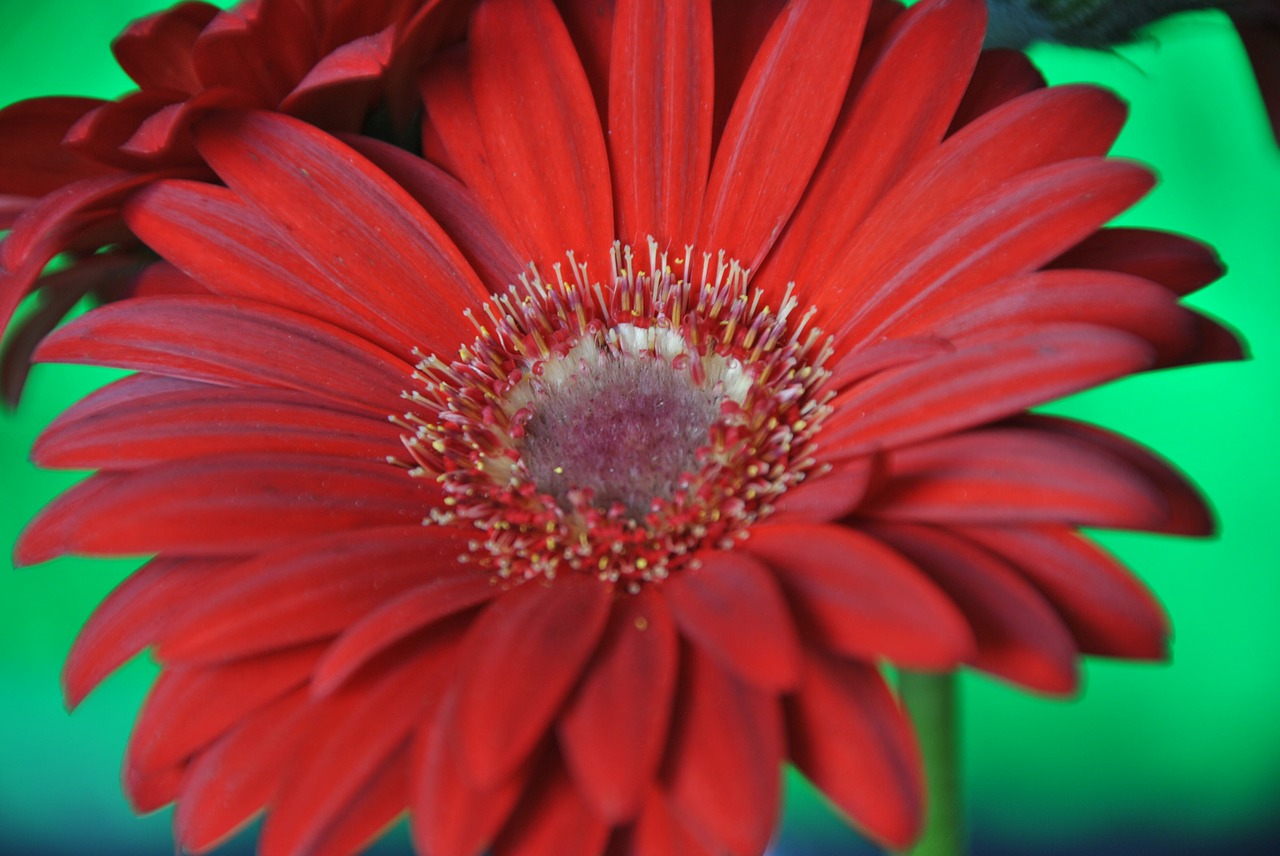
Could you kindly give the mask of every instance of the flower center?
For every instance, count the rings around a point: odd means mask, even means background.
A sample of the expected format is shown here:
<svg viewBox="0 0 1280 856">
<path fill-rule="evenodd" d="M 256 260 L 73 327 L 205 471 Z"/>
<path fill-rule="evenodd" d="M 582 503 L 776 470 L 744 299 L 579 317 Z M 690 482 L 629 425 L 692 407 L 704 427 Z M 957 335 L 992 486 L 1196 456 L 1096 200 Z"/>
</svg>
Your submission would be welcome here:
<svg viewBox="0 0 1280 856">
<path fill-rule="evenodd" d="M 586 268 L 569 259 L 573 280 L 544 281 L 535 270 L 484 308 L 492 327 L 473 320 L 480 334 L 452 363 L 430 355 L 417 366 L 422 389 L 410 396 L 414 409 L 395 420 L 410 432 L 404 441 L 416 464 L 410 474 L 434 478 L 443 489 L 445 508 L 432 510 L 428 523 L 475 527 L 469 556 L 505 579 L 551 578 L 566 570 L 589 572 L 637 590 L 644 581 L 663 579 L 701 549 L 728 549 L 813 467 L 812 440 L 828 408 L 822 388 L 829 345 L 815 329 L 805 330 L 808 315 L 793 320 L 796 303 L 789 290 L 776 314 L 763 304 L 762 294 L 747 290 L 747 273 L 735 262 L 703 256 L 700 264 L 669 259 L 650 241 L 648 270 L 638 269 L 630 248 L 615 246 L 613 278 L 608 287 L 588 280 Z"/>
</svg>

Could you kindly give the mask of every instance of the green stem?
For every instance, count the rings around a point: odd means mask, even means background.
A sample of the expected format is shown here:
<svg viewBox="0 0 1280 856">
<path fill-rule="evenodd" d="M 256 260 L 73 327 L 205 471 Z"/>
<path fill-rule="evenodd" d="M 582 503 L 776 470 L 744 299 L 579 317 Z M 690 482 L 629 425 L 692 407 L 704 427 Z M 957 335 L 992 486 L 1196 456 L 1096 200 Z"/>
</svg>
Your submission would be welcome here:
<svg viewBox="0 0 1280 856">
<path fill-rule="evenodd" d="M 924 759 L 927 785 L 927 814 L 924 832 L 914 848 L 909 851 L 910 856 L 966 856 L 968 849 L 964 815 L 960 753 L 959 702 L 956 674 L 931 674 L 902 672 L 899 683 L 901 695 L 915 725 Z"/>
</svg>

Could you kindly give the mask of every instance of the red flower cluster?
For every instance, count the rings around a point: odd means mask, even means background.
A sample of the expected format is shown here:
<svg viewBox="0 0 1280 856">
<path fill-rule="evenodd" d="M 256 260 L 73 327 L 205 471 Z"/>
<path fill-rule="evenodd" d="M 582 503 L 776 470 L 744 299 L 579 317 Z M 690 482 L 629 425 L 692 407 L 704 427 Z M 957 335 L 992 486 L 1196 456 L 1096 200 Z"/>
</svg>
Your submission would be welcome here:
<svg viewBox="0 0 1280 856">
<path fill-rule="evenodd" d="M 1101 227 L 1151 188 L 1143 168 L 1104 158 L 1125 117 L 1115 98 L 1089 87 L 1046 88 L 1018 54 L 980 54 L 985 12 L 981 0 L 927 0 L 909 9 L 881 1 L 478 0 L 457 48 L 419 52 L 409 108 L 360 95 L 361 110 L 420 116 L 422 157 L 364 133 L 335 134 L 261 104 L 177 108 L 195 175 L 161 171 L 31 174 L 30 202 L 4 249 L 30 273 L 54 252 L 111 246 L 71 270 L 146 251 L 165 287 L 96 310 L 43 338 L 35 358 L 135 370 L 77 405 L 48 428 L 33 452 L 40 465 L 97 471 L 45 509 L 20 538 L 15 561 L 27 565 L 62 555 L 155 556 L 105 601 L 75 644 L 64 678 L 72 704 L 137 651 L 150 647 L 163 668 L 127 750 L 126 787 L 143 811 L 175 801 L 178 844 L 202 852 L 263 810 L 262 853 L 351 853 L 407 809 L 418 848 L 432 856 L 762 853 L 778 816 L 780 765 L 792 762 L 874 839 L 900 847 L 917 835 L 923 799 L 912 731 L 880 672 L 882 663 L 931 671 L 967 664 L 1035 691 L 1072 693 L 1079 656 L 1163 657 L 1167 619 L 1142 584 L 1077 530 L 1083 525 L 1205 535 L 1212 523 L 1194 489 L 1154 454 L 1093 426 L 1028 413 L 1036 404 L 1136 372 L 1241 355 L 1233 335 L 1177 301 L 1219 273 L 1210 251 L 1169 234 Z M 188 5 L 156 21 L 184 22 L 179 47 L 214 38 Z M 270 103 L 290 104 L 304 61 Z M 317 63 L 363 25 L 305 54 Z M 58 111 L 35 105 L 22 120 L 33 128 Z M 32 251 L 36 217 L 58 226 Z M 415 19 L 416 3 L 378 20 Z M 254 21 L 288 4 L 262 0 Z"/>
</svg>

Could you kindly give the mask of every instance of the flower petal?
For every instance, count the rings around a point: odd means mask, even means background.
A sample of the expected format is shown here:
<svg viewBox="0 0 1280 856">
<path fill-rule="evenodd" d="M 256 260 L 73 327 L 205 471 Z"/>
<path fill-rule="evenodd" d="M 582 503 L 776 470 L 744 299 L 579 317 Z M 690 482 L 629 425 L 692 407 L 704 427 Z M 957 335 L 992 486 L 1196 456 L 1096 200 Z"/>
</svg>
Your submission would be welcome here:
<svg viewBox="0 0 1280 856">
<path fill-rule="evenodd" d="M 406 526 L 372 530 L 345 531 L 338 526 L 312 538 L 292 538 L 282 547 L 241 564 L 208 588 L 199 602 L 191 605 L 172 623 L 157 648 L 157 657 L 165 662 L 200 662 L 228 660 L 334 636 L 386 601 L 437 576 L 456 571 L 456 556 L 465 547 L 460 538 L 440 528 Z"/>
<path fill-rule="evenodd" d="M 420 729 L 413 753 L 415 774 L 411 798 L 414 842 L 419 851 L 437 856 L 475 856 L 491 843 L 509 816 L 526 787 L 534 765 L 528 762 L 490 788 L 476 788 L 459 762 L 455 750 L 456 692 L 448 692 L 429 729 Z"/>
<path fill-rule="evenodd" d="M 663 589 L 682 634 L 745 683 L 766 691 L 787 691 L 794 687 L 799 678 L 799 639 L 782 592 L 766 567 L 746 552 L 708 551 L 695 554 L 692 565 L 680 571 L 664 583 Z"/>
<path fill-rule="evenodd" d="M 64 665 L 62 678 L 63 692 L 68 708 L 75 708 L 103 679 L 145 648 L 161 639 L 181 607 L 189 603 L 208 586 L 210 581 L 237 563 L 238 558 L 194 559 L 154 558 L 115 588 L 98 606 L 80 631 Z"/>
<path fill-rule="evenodd" d="M 119 65 L 141 89 L 166 89 L 194 93 L 202 87 L 191 60 L 191 51 L 201 31 L 220 12 L 216 6 L 202 2 L 184 2 L 171 9 L 148 16 L 130 24 L 111 44 L 112 53 Z"/>
<path fill-rule="evenodd" d="M 339 820 L 350 802 L 358 800 L 361 789 L 395 753 L 405 754 L 408 740 L 451 680 L 456 661 L 458 633 L 451 640 L 432 639 L 378 672 L 364 673 L 324 699 L 313 703 L 303 726 L 304 731 L 286 768 L 263 829 L 258 848 L 264 856 L 306 853 L 323 844 L 328 826 Z M 407 802 L 407 794 L 401 793 L 401 807 Z"/>
<path fill-rule="evenodd" d="M 874 203 L 915 163 L 939 144 L 959 103 L 980 50 L 985 20 L 985 5 L 971 0 L 935 0 L 918 4 L 901 15 L 885 37 L 887 42 L 857 90 L 846 102 L 832 132 L 831 139 L 801 201 L 760 274 L 771 291 L 790 281 L 798 282 L 802 294 L 822 274 L 857 229 Z M 842 8 L 841 14 L 856 14 Z"/>
<path fill-rule="evenodd" d="M 882 489 L 863 504 L 860 513 L 887 520 L 945 523 L 998 524 L 1049 522 L 1158 531 L 1168 517 L 1169 508 L 1162 493 L 1141 470 L 1095 444 L 1034 429 L 994 428 L 949 436 L 905 449 L 888 456 L 889 475 Z"/>
<path fill-rule="evenodd" d="M 338 688 L 368 663 L 391 646 L 439 621 L 476 606 L 499 594 L 499 589 L 488 576 L 469 569 L 462 573 L 440 576 L 423 585 L 412 588 L 398 596 L 388 597 L 382 605 L 372 610 L 345 629 L 318 663 L 312 683 L 313 694 L 321 698 Z"/>
<path fill-rule="evenodd" d="M 603 850 L 611 833 L 608 823 L 592 810 L 571 779 L 559 764 L 547 766 L 541 775 L 531 783 L 493 847 L 493 856 L 598 856 Z"/>
<path fill-rule="evenodd" d="M 1168 658 L 1169 622 L 1159 603 L 1145 586 L 1106 552 L 1067 527 L 1047 525 L 1034 527 L 957 527 L 957 531 L 1010 562 L 1040 590 L 1060 614 L 1073 633 L 1082 653 L 1133 659 L 1160 660 Z"/>
<path fill-rule="evenodd" d="M 999 419 L 1029 407 L 1150 367 L 1156 358 L 1151 345 L 1127 333 L 1084 325 L 1046 324 L 997 329 L 955 342 L 957 350 L 894 368 L 849 389 L 832 402 L 836 411 L 824 425 L 822 440 L 829 454 L 844 457 L 904 445 Z"/>
<path fill-rule="evenodd" d="M 864 498 L 884 476 L 883 460 L 877 454 L 842 462 L 827 473 L 808 477 L 798 486 L 787 490 L 775 505 L 775 510 L 769 519 L 770 524 L 797 523 L 829 523 L 844 517 L 853 512 Z"/>
<path fill-rule="evenodd" d="M 1052 261 L 1049 268 L 1086 268 L 1108 270 L 1139 277 L 1159 283 L 1180 297 L 1189 294 L 1222 277 L 1224 269 L 1217 255 L 1211 247 L 1184 236 L 1147 229 L 1108 227 L 1093 233 Z"/>
<path fill-rule="evenodd" d="M 457 751 L 466 775 L 479 789 L 494 785 L 512 773 L 542 737 L 593 652 L 609 616 L 612 594 L 606 585 L 591 577 L 573 575 L 560 577 L 549 583 L 531 581 L 500 597 L 481 614 L 468 637 L 459 679 L 459 698 L 455 720 Z"/>
<path fill-rule="evenodd" d="M 25 528 L 15 548 L 14 563 L 22 567 L 65 555 L 126 556 L 172 551 L 189 556 L 242 555 L 286 544 L 305 536 L 345 530 L 358 537 L 361 529 L 383 525 L 419 523 L 434 497 L 434 489 L 384 463 L 370 463 L 317 456 L 272 453 L 213 456 L 177 461 L 134 472 L 92 476 L 51 503 Z"/>
<path fill-rule="evenodd" d="M 680 248 L 693 241 L 710 163 L 714 89 L 714 73 L 710 0 L 621 0 L 615 15 L 609 101 L 609 139 L 617 203 L 617 233 L 623 241 L 635 244 L 652 235 L 662 247 Z"/>
<path fill-rule="evenodd" d="M 68 97 L 44 97 L 17 102 L 0 109 L 0 194 L 38 198 L 81 179 L 99 175 L 108 169 L 61 147 L 61 141 L 68 131 L 87 113 L 103 104 L 99 99 Z"/>
<path fill-rule="evenodd" d="M 127 767 L 145 770 L 158 770 L 180 762 L 207 745 L 252 713 L 305 683 L 322 648 L 318 646 L 305 646 L 262 656 L 209 666 L 166 668 L 154 685 L 137 719 L 127 752 Z"/>
<path fill-rule="evenodd" d="M 797 693 L 786 700 L 790 757 L 800 771 L 875 840 L 896 850 L 905 848 L 915 837 L 920 828 L 924 806 L 923 766 L 909 720 L 875 667 L 811 652 L 805 661 L 803 682 Z"/>
<path fill-rule="evenodd" d="M 681 656 L 681 681 L 667 762 L 669 791 L 674 811 L 694 828 L 700 830 L 722 850 L 738 856 L 754 856 L 764 851 L 779 811 L 781 767 L 784 751 L 783 725 L 779 705 L 771 695 L 746 687 L 697 650 L 686 647 Z"/>
<path fill-rule="evenodd" d="M 234 191 L 289 235 L 300 251 L 340 289 L 359 295 L 363 302 L 386 318 L 394 320 L 425 349 L 449 352 L 457 347 L 457 329 L 467 309 L 477 308 L 488 293 L 445 232 L 394 182 L 333 137 L 288 117 L 266 113 L 223 113 L 202 122 L 196 134 L 201 154 Z"/>
<path fill-rule="evenodd" d="M 706 847 L 694 838 L 672 814 L 665 797 L 659 790 L 653 789 L 644 804 L 644 808 L 634 825 L 617 830 L 604 856 L 714 856 L 716 850 Z"/>
<path fill-rule="evenodd" d="M 547 270 L 570 250 L 595 270 L 606 270 L 614 233 L 609 168 L 600 118 L 582 64 L 561 18 L 550 0 L 481 0 L 473 14 L 469 46 L 474 99 L 478 120 L 499 192 L 512 219 L 519 224 L 534 261 Z"/>
<path fill-rule="evenodd" d="M 103 409 L 95 401 L 82 402 L 61 414 L 39 437 L 32 448 L 31 459 L 41 467 L 114 471 L 140 469 L 167 461 L 241 452 L 282 453 L 302 452 L 376 462 L 403 452 L 400 429 L 384 419 L 327 406 L 308 395 L 291 390 L 233 389 L 188 382 L 178 388 L 138 389 L 137 394 Z"/>
<path fill-rule="evenodd" d="M 1069 630 L 1043 596 L 1003 560 L 944 530 L 916 525 L 869 526 L 868 531 L 903 554 L 925 573 L 956 602 L 973 627 L 978 648 L 972 665 L 1033 690 L 1055 694 L 1069 694 L 1077 688 L 1076 647 Z"/>
<path fill-rule="evenodd" d="M 102 307 L 61 328 L 45 340 L 34 356 L 39 361 L 103 365 L 227 385 L 247 385 L 298 390 L 384 417 L 404 409 L 400 393 L 411 380 L 413 367 L 363 339 L 305 315 L 254 302 L 202 296 L 141 298 Z"/>
<path fill-rule="evenodd" d="M 799 629 L 826 647 L 857 658 L 872 659 L 884 656 L 907 668 L 951 669 L 971 654 L 974 645 L 968 626 L 953 604 L 906 559 L 863 533 L 839 526 L 809 525 L 764 525 L 753 528 L 744 548 L 767 562 L 776 572 L 791 601 Z"/>
<path fill-rule="evenodd" d="M 625 597 L 617 603 L 595 655 L 558 722 L 558 735 L 565 763 L 582 793 L 599 815 L 617 823 L 632 819 L 639 813 L 665 747 L 676 680 L 678 650 L 676 629 L 662 597 L 646 588 L 638 594 Z"/>
<path fill-rule="evenodd" d="M 799 201 L 822 154 L 844 98 L 857 54 L 851 47 L 860 43 L 869 4 L 863 1 L 835 4 L 822 0 L 792 0 L 774 22 L 750 68 L 730 114 L 711 169 L 697 245 L 713 252 L 721 250 L 750 269 L 758 268 Z"/>
</svg>

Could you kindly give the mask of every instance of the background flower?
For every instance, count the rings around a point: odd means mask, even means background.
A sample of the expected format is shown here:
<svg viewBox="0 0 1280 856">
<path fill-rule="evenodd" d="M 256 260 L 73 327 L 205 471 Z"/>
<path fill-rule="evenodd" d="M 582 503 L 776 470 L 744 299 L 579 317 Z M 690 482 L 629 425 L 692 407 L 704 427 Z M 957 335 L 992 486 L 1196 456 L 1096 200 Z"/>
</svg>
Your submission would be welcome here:
<svg viewBox="0 0 1280 856">
<path fill-rule="evenodd" d="M 1127 398 L 1132 405 L 1133 391 L 1136 385 L 1139 393 L 1143 393 L 1143 385 L 1146 384 L 1146 395 L 1156 395 L 1147 402 L 1152 404 L 1151 411 L 1157 413 L 1168 413 L 1171 407 L 1170 399 L 1184 400 L 1183 411 L 1187 420 L 1196 420 L 1197 430 L 1191 431 L 1184 425 L 1171 430 L 1164 441 L 1156 440 L 1156 445 L 1182 462 L 1194 473 L 1208 483 L 1212 494 L 1225 501 L 1236 495 L 1228 491 L 1222 491 L 1221 487 L 1213 482 L 1215 471 L 1212 466 L 1197 466 L 1197 453 L 1202 451 L 1196 448 L 1189 449 L 1179 448 L 1179 443 L 1183 443 L 1194 436 L 1203 440 L 1209 433 L 1202 428 L 1208 425 L 1219 431 L 1231 429 L 1222 416 L 1222 411 L 1239 403 L 1217 386 L 1211 375 L 1202 381 L 1202 387 L 1186 384 L 1183 376 L 1166 388 L 1169 392 L 1169 398 L 1163 400 L 1159 399 L 1161 379 L 1144 379 L 1137 384 L 1131 381 L 1117 392 L 1100 393 L 1077 405 L 1085 408 L 1084 415 L 1093 415 L 1089 410 L 1092 406 L 1091 402 L 1106 401 L 1125 403 Z M 1188 586 L 1198 586 L 1211 581 L 1207 589 L 1196 591 L 1220 592 L 1225 601 L 1225 607 L 1233 621 L 1235 630 L 1247 632 L 1251 625 L 1248 621 L 1248 613 L 1244 613 L 1244 622 L 1240 617 L 1239 592 L 1229 588 L 1241 566 L 1247 571 L 1249 562 L 1241 562 L 1237 556 L 1233 563 L 1227 559 L 1215 559 L 1220 553 L 1220 547 L 1181 545 L 1161 545 L 1156 555 L 1178 555 L 1179 551 L 1203 558 L 1202 567 L 1188 568 L 1186 572 L 1166 571 L 1157 561 L 1156 568 L 1135 558 L 1137 565 L 1149 570 L 1148 575 L 1162 592 L 1161 585 L 1165 576 L 1175 572 L 1187 577 Z M 1039 701 L 1010 699 L 1009 694 L 1001 694 L 997 690 L 995 694 L 1001 696 L 1000 705 L 1014 705 L 1019 718 L 1013 722 L 1023 722 L 1028 709 L 1032 710 L 1047 709 L 1052 717 L 1068 720 L 1068 728 L 1073 732 L 1080 731 L 1080 740 L 1062 740 L 1062 757 L 1073 757 L 1097 737 L 1098 727 L 1097 723 L 1075 723 L 1073 719 L 1079 711 L 1048 708 Z M 1221 248 L 1228 261 L 1235 266 L 1235 278 L 1228 280 L 1214 288 L 1204 298 L 1207 302 L 1219 297 L 1227 283 L 1239 283 L 1243 278 L 1239 263 L 1231 250 L 1233 243 L 1230 239 L 1232 235 L 1221 235 L 1211 228 L 1212 223 L 1197 223 L 1183 227 L 1189 231 L 1213 239 Z M 1151 686 L 1153 681 L 1158 681 L 1158 672 L 1147 675 L 1146 670 L 1132 667 L 1123 667 L 1116 673 L 1117 685 L 1139 686 Z M 1122 411 L 1102 420 L 1114 425 L 1131 426 L 1125 423 L 1126 418 L 1132 418 L 1135 434 L 1150 439 L 1157 435 L 1145 431 L 1155 431 L 1158 426 L 1142 425 L 1140 412 L 1131 413 L 1127 417 Z M 1010 751 L 1027 758 L 1029 763 L 1036 764 L 1043 751 L 1053 752 L 1053 741 L 1043 741 L 1041 736 L 1035 737 L 1029 750 L 1027 745 L 1011 746 Z M 1170 604 L 1171 611 L 1175 616 L 1180 638 L 1187 640 L 1189 630 L 1185 613 L 1187 606 L 1173 599 Z M 65 578 L 61 575 L 59 568 L 52 567 L 36 572 L 41 574 L 41 582 L 48 581 L 52 583 L 51 592 L 62 592 Z M 1019 812 L 1010 809 L 1010 795 L 1003 795 L 998 804 L 992 804 L 993 810 L 998 811 L 998 820 L 1003 824 L 1008 824 Z M 1260 358 L 1255 365 L 1235 368 L 1255 372 L 1260 371 L 1267 357 L 1265 345 L 1247 327 L 1247 331 L 1253 340 L 1254 348 Z M 1232 309 L 1225 301 L 1221 303 L 1208 303 L 1208 308 L 1229 317 L 1248 317 L 1246 312 Z M 1233 681 L 1210 696 L 1219 699 L 1230 699 L 1232 692 L 1244 692 L 1237 681 Z M 86 612 L 87 606 L 105 586 L 96 585 L 94 594 L 78 602 L 81 608 L 72 621 L 78 622 Z M 1264 408 L 1262 412 L 1254 411 L 1248 414 L 1254 425 L 1264 425 L 1269 413 L 1274 425 L 1274 412 L 1269 412 Z M 1021 774 L 1016 779 L 1012 773 L 1007 780 L 1024 791 L 1027 786 L 1027 769 L 1018 769 L 1014 772 Z M 975 715 L 979 720 L 994 715 L 998 721 L 1002 715 L 997 711 L 980 706 Z M 1208 461 L 1234 462 L 1236 458 L 1229 458 L 1225 449 L 1211 449 L 1210 453 L 1222 454 L 1220 458 L 1208 458 Z M 1125 722 L 1139 722 L 1145 718 L 1134 714 L 1132 709 L 1123 708 L 1123 715 Z M 97 578 L 101 583 L 101 577 L 106 572 L 100 566 L 96 566 L 86 573 L 86 578 Z M 1084 789 L 1083 783 L 1075 782 L 1070 787 L 1062 786 L 1062 793 L 1077 793 Z M 1136 223 L 1150 224 L 1156 221 L 1139 211 L 1139 215 L 1129 218 Z M 1229 507 L 1224 509 L 1224 515 L 1228 524 L 1228 535 L 1230 540 L 1231 532 L 1231 523 L 1236 520 Z M 41 503 L 27 504 L 14 516 L 20 518 L 27 517 L 32 508 Z M 1217 642 L 1223 638 L 1212 628 L 1202 628 L 1200 630 Z M 1265 481 L 1266 472 L 1261 472 L 1257 463 L 1249 464 L 1249 472 L 1254 473 Z M 43 615 L 48 613 L 37 604 L 31 604 L 28 611 L 33 615 Z M 1259 315 L 1266 316 L 1267 306 L 1253 306 L 1251 310 L 1255 317 Z M 1252 389 L 1265 390 L 1269 388 L 1258 381 L 1258 375 L 1254 374 Z M 115 723 L 113 735 L 117 737 L 125 731 L 123 723 Z M 1009 732 L 1010 724 L 1009 720 L 1001 720 L 1005 724 L 999 731 L 993 729 L 987 733 Z M 50 414 L 46 410 L 32 420 L 41 423 Z M 55 644 L 65 645 L 70 635 L 69 629 Z M 1136 741 L 1142 742 L 1142 738 L 1153 738 L 1152 734 L 1145 732 L 1134 737 Z M 1201 201 L 1202 205 L 1207 205 L 1216 197 L 1205 195 Z M 1251 593 L 1259 601 L 1265 600 L 1265 589 L 1260 597 L 1257 589 Z M 1217 766 L 1221 752 L 1216 750 L 1213 756 L 1213 766 Z M 20 765 L 6 764 L 5 768 L 7 776 L 9 770 L 20 769 Z M 1203 678 L 1195 678 L 1191 685 L 1199 687 L 1203 686 Z M 14 621 L 14 631 L 22 632 L 24 624 Z M 136 701 L 136 696 L 124 706 L 131 711 Z M 41 671 L 45 678 L 53 672 L 50 666 Z M 1107 769 L 1106 778 L 1111 779 L 1117 778 L 1115 773 Z M 1135 543 L 1132 539 L 1128 540 L 1120 539 L 1121 546 Z M 1229 437 L 1227 445 L 1234 445 L 1237 454 L 1244 454 L 1239 452 L 1239 443 L 1231 444 Z M 82 782 L 90 778 L 86 773 L 76 777 Z M 77 395 L 68 395 L 68 397 L 60 400 L 60 404 L 73 399 Z M 1135 148 L 1135 152 L 1146 155 L 1146 148 Z M 1255 184 L 1261 179 L 1251 174 L 1250 181 Z M 5 806 L 10 805 L 8 791 L 5 791 Z M 1212 369 L 1201 369 L 1202 377 L 1206 376 Z M 1200 724 L 1210 724 L 1213 720 L 1207 718 Z M 14 604 L 14 599 L 5 599 L 6 604 Z M 60 807 L 61 812 L 69 811 L 66 805 Z M 17 459 L 18 451 L 7 459 Z M 1204 798 L 1200 795 L 1192 795 L 1202 802 Z M 1255 239 L 1265 246 L 1260 235 Z M 1275 307 L 1271 305 L 1270 310 L 1274 318 Z M 1213 188 L 1213 193 L 1221 192 L 1221 188 Z M 1257 580 L 1265 587 L 1267 580 Z M 1230 212 L 1215 211 L 1221 216 Z M 104 780 L 110 782 L 110 775 L 106 774 Z M 1106 669 L 1095 669 L 1096 674 L 1099 670 L 1106 674 Z M 49 485 L 53 483 L 47 480 L 41 484 Z M 1152 745 L 1162 745 L 1164 739 Z M 1245 228 L 1240 223 L 1237 219 L 1238 228 Z M 1152 394 L 1152 383 L 1157 387 Z M 1160 225 L 1176 225 L 1171 223 L 1160 223 Z M 979 743 L 979 752 L 985 744 Z M 5 783 L 8 788 L 9 779 L 5 778 Z M 46 490 L 46 494 L 51 494 L 53 490 Z M 1053 779 L 1041 779 L 1042 783 Z M 1207 575 L 1211 575 L 1211 580 L 1206 580 Z M 1204 408 L 1193 406 L 1198 403 Z M 29 636 L 19 636 L 19 638 L 29 638 Z M 1179 649 L 1179 659 L 1183 655 Z M 1038 852 L 1043 852 L 1044 848 L 1039 848 Z M 1230 119 L 1230 110 L 1226 118 Z M 979 804 L 979 813 L 983 805 Z M 1204 852 L 1202 846 L 1198 852 Z M 1269 769 L 1264 765 L 1262 770 Z M 1214 118 L 1221 121 L 1220 116 Z M 1029 736 L 1035 732 L 1027 732 Z M 1002 769 L 1001 775 L 1006 775 Z M 1143 701 L 1139 698 L 1135 702 Z M 1192 627 L 1196 626 L 1193 620 Z M 1029 781 L 1037 781 L 1033 778 Z"/>
</svg>

